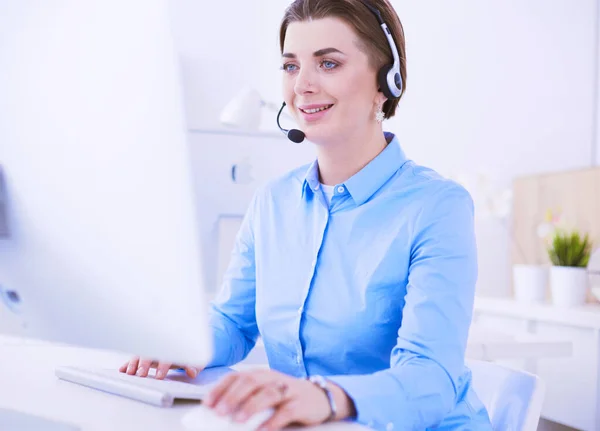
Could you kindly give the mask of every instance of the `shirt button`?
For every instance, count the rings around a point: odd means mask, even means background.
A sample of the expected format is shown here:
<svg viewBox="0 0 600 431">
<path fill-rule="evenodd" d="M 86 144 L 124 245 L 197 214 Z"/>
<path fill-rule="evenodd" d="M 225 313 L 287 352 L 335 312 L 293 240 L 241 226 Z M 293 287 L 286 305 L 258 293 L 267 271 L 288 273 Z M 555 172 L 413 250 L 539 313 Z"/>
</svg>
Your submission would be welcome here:
<svg viewBox="0 0 600 431">
<path fill-rule="evenodd" d="M 300 364 L 301 360 L 300 356 L 297 356 L 296 360 L 297 364 Z"/>
<path fill-rule="evenodd" d="M 343 193 L 345 190 L 346 189 L 342 186 L 339 186 L 337 189 L 338 193 Z"/>
<path fill-rule="evenodd" d="M 319 188 L 319 185 L 316 185 L 314 188 L 315 191 L 319 190 L 320 186 Z"/>
<path fill-rule="evenodd" d="M 389 422 L 391 423 L 388 423 L 386 427 L 386 431 L 391 431 L 395 428 L 394 427 L 393 423 Z"/>
<path fill-rule="evenodd" d="M 303 309 L 302 305 L 298 310 L 299 311 L 297 311 L 299 315 L 302 314 L 303 310 Z"/>
</svg>

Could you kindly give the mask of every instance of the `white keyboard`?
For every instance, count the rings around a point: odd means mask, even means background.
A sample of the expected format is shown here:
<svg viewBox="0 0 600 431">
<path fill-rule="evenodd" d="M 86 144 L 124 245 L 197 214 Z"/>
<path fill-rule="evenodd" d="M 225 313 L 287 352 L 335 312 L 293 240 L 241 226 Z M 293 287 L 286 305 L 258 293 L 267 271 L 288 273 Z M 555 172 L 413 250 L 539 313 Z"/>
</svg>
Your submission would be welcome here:
<svg viewBox="0 0 600 431">
<path fill-rule="evenodd" d="M 55 371 L 56 376 L 61 379 L 89 387 L 162 407 L 170 407 L 176 399 L 201 400 L 210 390 L 222 376 L 232 371 L 228 368 L 215 368 L 202 371 L 194 384 L 175 380 L 169 374 L 165 380 L 158 380 L 152 377 L 144 378 L 125 374 L 113 369 L 85 369 L 73 367 L 58 367 Z"/>
</svg>

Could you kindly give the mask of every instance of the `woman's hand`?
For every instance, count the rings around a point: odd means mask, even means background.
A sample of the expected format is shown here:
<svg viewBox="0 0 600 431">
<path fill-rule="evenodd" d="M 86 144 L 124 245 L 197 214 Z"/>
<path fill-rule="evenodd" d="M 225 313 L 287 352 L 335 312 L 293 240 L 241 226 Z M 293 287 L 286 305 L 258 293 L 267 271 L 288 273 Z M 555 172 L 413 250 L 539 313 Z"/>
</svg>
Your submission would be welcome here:
<svg viewBox="0 0 600 431">
<path fill-rule="evenodd" d="M 185 366 L 181 366 L 166 362 L 160 362 L 149 359 L 141 359 L 136 356 L 120 367 L 119 371 L 131 375 L 136 375 L 142 377 L 147 377 L 151 368 L 156 368 L 156 372 L 155 379 L 164 379 L 170 369 L 184 369 L 187 375 L 192 378 L 195 378 L 202 369 L 201 367 Z"/>
<path fill-rule="evenodd" d="M 233 421 L 244 422 L 255 414 L 271 407 L 275 410 L 273 415 L 259 429 L 272 431 L 279 430 L 291 424 L 312 425 L 321 424 L 329 418 L 331 411 L 328 398 L 323 390 L 307 380 L 298 379 L 272 370 L 254 370 L 245 372 L 233 373 L 225 376 L 211 391 L 204 400 L 205 405 L 215 410 L 218 415 L 232 415 Z M 339 420 L 351 415 L 353 404 L 342 389 L 330 383 L 330 387 L 338 408 L 338 413 L 335 418 Z"/>
</svg>

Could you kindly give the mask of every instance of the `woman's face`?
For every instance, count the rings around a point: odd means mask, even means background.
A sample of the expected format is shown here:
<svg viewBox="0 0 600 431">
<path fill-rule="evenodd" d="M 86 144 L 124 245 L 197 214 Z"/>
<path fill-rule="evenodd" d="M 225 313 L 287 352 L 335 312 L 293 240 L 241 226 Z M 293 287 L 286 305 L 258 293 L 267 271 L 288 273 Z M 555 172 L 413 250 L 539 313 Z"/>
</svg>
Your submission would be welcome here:
<svg viewBox="0 0 600 431">
<path fill-rule="evenodd" d="M 325 18 L 311 21 L 294 22 L 289 25 L 286 33 L 282 58 L 283 72 L 283 88 L 284 100 L 296 119 L 299 127 L 313 143 L 320 144 L 342 139 L 374 125 L 376 108 L 385 101 L 385 96 L 377 90 L 376 73 L 370 66 L 367 55 L 357 47 L 358 38 L 350 26 L 339 18 Z"/>
</svg>

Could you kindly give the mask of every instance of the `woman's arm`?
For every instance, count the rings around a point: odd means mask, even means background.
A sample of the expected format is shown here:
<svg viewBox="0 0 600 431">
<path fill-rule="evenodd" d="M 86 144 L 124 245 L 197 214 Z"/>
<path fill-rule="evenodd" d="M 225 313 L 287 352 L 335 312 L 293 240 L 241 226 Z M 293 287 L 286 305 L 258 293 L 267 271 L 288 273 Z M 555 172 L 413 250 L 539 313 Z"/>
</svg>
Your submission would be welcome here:
<svg viewBox="0 0 600 431">
<path fill-rule="evenodd" d="M 354 404 L 359 422 L 370 424 L 378 429 L 419 430 L 435 427 L 455 407 L 460 384 L 459 379 L 464 368 L 464 358 L 471 319 L 477 273 L 477 254 L 474 230 L 473 204 L 470 195 L 460 186 L 453 185 L 434 198 L 435 202 L 424 208 L 418 221 L 412 248 L 407 290 L 401 327 L 398 331 L 397 343 L 391 353 L 390 368 L 370 375 L 334 376 L 328 378 L 343 389 Z"/>
<path fill-rule="evenodd" d="M 258 335 L 255 313 L 255 271 L 254 232 L 253 227 L 256 214 L 257 198 L 257 192 L 249 206 L 236 238 L 229 265 L 224 277 L 223 285 L 216 299 L 211 303 L 210 316 L 210 324 L 213 330 L 214 352 L 213 358 L 207 366 L 227 366 L 232 365 L 244 359 L 254 346 Z"/>
</svg>

